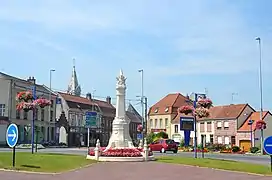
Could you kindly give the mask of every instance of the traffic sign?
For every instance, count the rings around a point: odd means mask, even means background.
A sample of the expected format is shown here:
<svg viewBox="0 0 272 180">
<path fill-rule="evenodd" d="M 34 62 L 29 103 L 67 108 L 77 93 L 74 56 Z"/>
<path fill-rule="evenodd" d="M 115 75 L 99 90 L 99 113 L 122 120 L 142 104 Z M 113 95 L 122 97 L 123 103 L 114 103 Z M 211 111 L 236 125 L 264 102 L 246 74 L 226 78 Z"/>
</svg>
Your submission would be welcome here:
<svg viewBox="0 0 272 180">
<path fill-rule="evenodd" d="M 142 133 L 138 133 L 137 136 L 138 141 L 139 140 L 142 139 Z"/>
<path fill-rule="evenodd" d="M 86 112 L 85 115 L 85 123 L 86 127 L 96 126 L 97 118 L 97 112 Z"/>
<path fill-rule="evenodd" d="M 264 150 L 268 155 L 272 155 L 272 136 L 269 136 L 271 137 L 267 137 L 264 141 L 264 145 L 263 143 Z"/>
<path fill-rule="evenodd" d="M 10 124 L 7 129 L 6 134 L 6 141 L 9 147 L 11 148 L 15 147 L 18 141 L 18 128 L 16 124 Z"/>
</svg>

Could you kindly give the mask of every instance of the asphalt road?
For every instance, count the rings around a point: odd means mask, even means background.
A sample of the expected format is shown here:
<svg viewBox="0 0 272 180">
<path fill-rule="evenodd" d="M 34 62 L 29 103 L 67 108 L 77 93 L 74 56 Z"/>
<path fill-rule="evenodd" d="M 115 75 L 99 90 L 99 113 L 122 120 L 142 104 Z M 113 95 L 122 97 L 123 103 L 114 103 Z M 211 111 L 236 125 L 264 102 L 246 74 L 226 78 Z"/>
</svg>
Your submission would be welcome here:
<svg viewBox="0 0 272 180">
<path fill-rule="evenodd" d="M 240 154 L 230 154 L 210 153 L 205 153 L 205 158 L 230 160 L 246 162 L 258 164 L 269 165 L 270 163 L 270 157 L 268 156 L 264 156 Z M 46 148 L 48 149 L 44 149 L 38 150 L 38 152 L 43 153 L 54 153 L 67 154 L 86 155 L 88 149 L 84 148 Z M 179 152 L 175 154 L 171 152 L 164 153 L 160 153 L 154 152 L 155 157 L 156 156 L 177 156 L 190 157 L 194 157 L 194 153 L 192 152 Z M 0 152 L 11 152 L 12 150 L 13 149 L 5 148 L 0 148 Z M 28 149 L 18 149 L 15 151 L 20 152 L 29 152 L 32 150 Z M 198 157 L 202 158 L 201 157 L 202 153 L 198 153 Z"/>
</svg>

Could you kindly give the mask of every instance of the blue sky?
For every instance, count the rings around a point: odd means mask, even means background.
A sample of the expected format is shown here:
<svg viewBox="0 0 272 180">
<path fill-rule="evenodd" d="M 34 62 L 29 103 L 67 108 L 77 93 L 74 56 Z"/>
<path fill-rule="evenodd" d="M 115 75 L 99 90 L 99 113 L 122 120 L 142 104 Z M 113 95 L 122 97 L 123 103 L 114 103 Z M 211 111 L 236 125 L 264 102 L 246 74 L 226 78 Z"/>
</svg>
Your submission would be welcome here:
<svg viewBox="0 0 272 180">
<path fill-rule="evenodd" d="M 258 63 L 258 47 L 254 37 L 261 36 L 263 48 L 264 109 L 272 109 L 272 99 L 270 95 L 272 91 L 270 66 L 272 65 L 272 13 L 268 7 L 272 7 L 272 2 L 268 0 L 219 0 L 193 0 L 189 1 L 177 0 L 168 1 L 148 0 L 122 0 L 110 1 L 81 0 L 73 1 L 65 0 L 15 1 L 1 1 L 0 8 L 0 44 L 1 64 L 0 71 L 24 78 L 35 76 L 39 83 L 49 85 L 49 69 L 56 69 L 53 75 L 53 89 L 66 90 L 70 79 L 72 67 L 72 59 L 76 57 L 76 67 L 80 84 L 84 94 L 96 90 L 95 95 L 102 96 L 115 96 L 115 79 L 121 67 L 127 77 L 127 98 L 135 99 L 141 92 L 141 79 L 138 69 L 144 69 L 144 84 L 145 94 L 149 99 L 149 104 L 153 104 L 168 93 L 179 92 L 183 93 L 202 92 L 207 88 L 208 94 L 213 100 L 216 105 L 232 103 L 232 93 L 238 93 L 234 98 L 233 103 L 249 103 L 258 110 L 259 104 Z"/>
</svg>

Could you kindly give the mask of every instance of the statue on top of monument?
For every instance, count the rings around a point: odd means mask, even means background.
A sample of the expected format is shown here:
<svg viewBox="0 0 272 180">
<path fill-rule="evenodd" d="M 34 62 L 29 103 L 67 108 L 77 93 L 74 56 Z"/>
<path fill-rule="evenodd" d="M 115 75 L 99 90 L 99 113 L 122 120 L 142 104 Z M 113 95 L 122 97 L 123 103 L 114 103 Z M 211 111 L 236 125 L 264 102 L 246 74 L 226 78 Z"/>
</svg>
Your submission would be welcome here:
<svg viewBox="0 0 272 180">
<path fill-rule="evenodd" d="M 117 85 L 121 85 L 125 86 L 126 84 L 125 85 L 126 78 L 123 74 L 123 72 L 124 71 L 120 70 L 120 73 L 118 77 L 116 77 L 117 81 Z"/>
</svg>

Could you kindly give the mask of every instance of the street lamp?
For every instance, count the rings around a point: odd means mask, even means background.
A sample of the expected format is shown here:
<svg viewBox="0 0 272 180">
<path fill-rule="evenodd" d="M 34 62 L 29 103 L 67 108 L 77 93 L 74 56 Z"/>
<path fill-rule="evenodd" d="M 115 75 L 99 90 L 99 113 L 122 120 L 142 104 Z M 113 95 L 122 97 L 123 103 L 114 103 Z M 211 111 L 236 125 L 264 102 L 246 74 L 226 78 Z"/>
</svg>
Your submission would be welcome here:
<svg viewBox="0 0 272 180">
<path fill-rule="evenodd" d="M 194 113 L 194 157 L 197 158 L 197 124 L 196 113 Z M 201 98 L 206 98 L 206 94 L 198 93 L 192 93 L 194 94 L 193 105 L 194 109 L 196 109 L 197 105 L 198 98 L 203 97 Z"/>
<path fill-rule="evenodd" d="M 144 71 L 145 70 L 141 69 L 137 71 L 140 73 L 141 73 L 141 105 L 142 119 L 142 125 L 145 129 L 147 127 L 144 127 Z M 142 139 L 144 139 L 143 134 L 142 132 Z"/>
<path fill-rule="evenodd" d="M 261 39 L 260 37 L 256 37 L 255 39 L 258 43 L 259 49 L 259 84 L 260 88 L 259 86 L 260 92 L 260 120 L 264 119 L 263 118 L 263 92 L 262 87 L 263 89 L 262 84 L 262 54 Z M 261 154 L 263 154 L 263 141 L 264 139 L 263 134 L 263 130 L 261 127 Z"/>
</svg>

